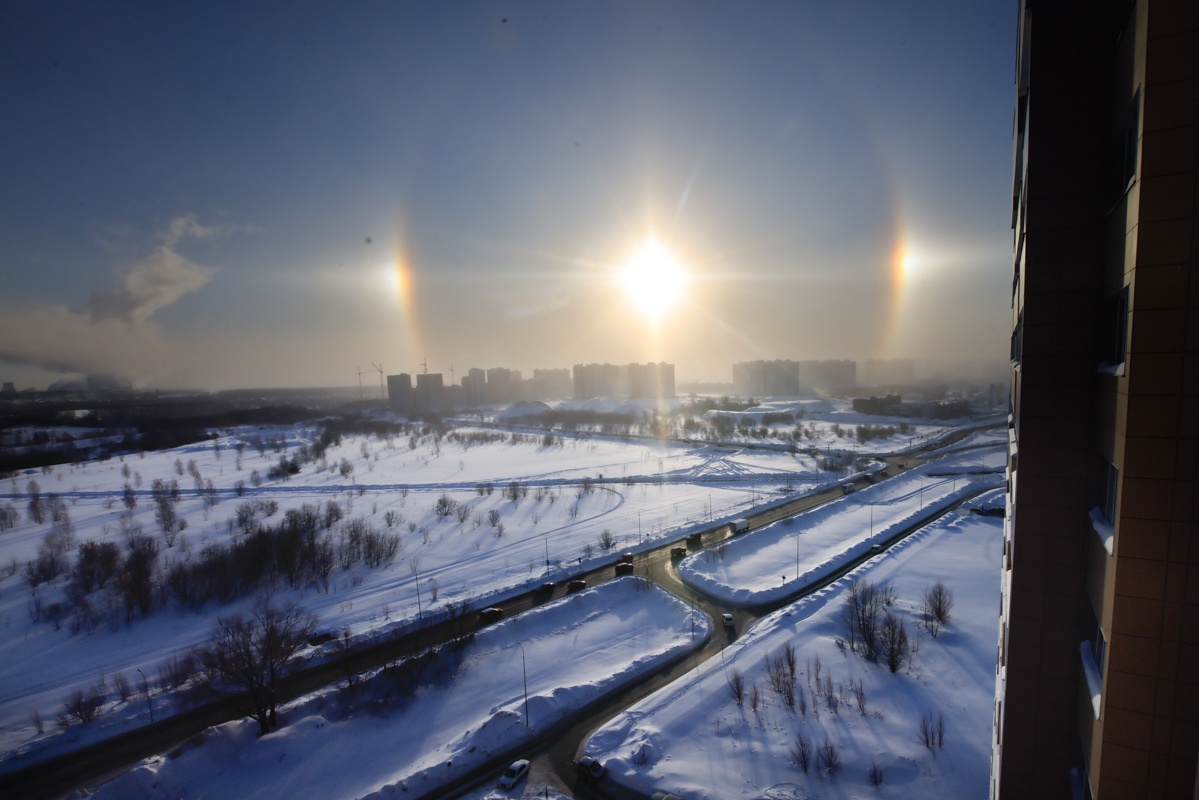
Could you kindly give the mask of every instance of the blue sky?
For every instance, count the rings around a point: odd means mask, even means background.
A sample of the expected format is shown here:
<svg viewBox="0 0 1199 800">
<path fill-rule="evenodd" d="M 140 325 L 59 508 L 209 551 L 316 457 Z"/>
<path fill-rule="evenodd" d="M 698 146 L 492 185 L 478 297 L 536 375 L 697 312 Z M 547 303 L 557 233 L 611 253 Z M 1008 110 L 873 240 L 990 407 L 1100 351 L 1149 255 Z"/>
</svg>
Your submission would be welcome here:
<svg viewBox="0 0 1199 800">
<path fill-rule="evenodd" d="M 751 358 L 916 357 L 945 364 L 1004 358 L 1009 304 L 1012 69 L 1015 9 L 993 2 L 829 3 L 376 3 L 8 3 L 0 11 L 0 175 L 0 378 L 31 387 L 79 373 L 114 374 L 144 386 L 212 388 L 354 384 L 357 367 L 380 362 L 388 373 L 491 367 L 567 367 L 579 361 L 673 361 L 680 379 L 729 380 L 732 362 Z M 689 275 L 681 302 L 655 322 L 638 315 L 616 279 L 621 266 L 650 238 L 674 255 Z"/>
</svg>

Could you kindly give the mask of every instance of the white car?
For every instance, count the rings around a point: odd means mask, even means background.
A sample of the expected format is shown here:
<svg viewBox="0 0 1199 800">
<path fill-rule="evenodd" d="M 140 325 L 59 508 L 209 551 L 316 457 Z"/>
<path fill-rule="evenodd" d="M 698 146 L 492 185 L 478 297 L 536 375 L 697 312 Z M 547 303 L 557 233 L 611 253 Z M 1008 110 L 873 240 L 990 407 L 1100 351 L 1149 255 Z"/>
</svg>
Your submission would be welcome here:
<svg viewBox="0 0 1199 800">
<path fill-rule="evenodd" d="M 513 787 L 522 779 L 526 776 L 530 768 L 530 761 L 525 759 L 521 759 L 512 763 L 504 772 L 499 781 L 499 787 L 505 789 L 509 789 Z"/>
<path fill-rule="evenodd" d="M 728 628 L 734 628 L 734 616 L 730 613 L 724 613 L 722 616 L 724 626 Z"/>
</svg>

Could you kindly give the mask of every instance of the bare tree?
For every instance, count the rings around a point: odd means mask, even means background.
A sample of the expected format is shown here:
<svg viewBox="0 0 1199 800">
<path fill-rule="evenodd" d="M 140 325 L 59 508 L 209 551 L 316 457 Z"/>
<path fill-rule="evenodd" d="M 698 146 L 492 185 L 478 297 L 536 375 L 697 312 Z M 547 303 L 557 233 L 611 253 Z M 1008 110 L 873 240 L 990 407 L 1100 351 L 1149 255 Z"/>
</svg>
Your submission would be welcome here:
<svg viewBox="0 0 1199 800">
<path fill-rule="evenodd" d="M 216 692 L 244 698 L 247 712 L 259 723 L 261 735 L 278 726 L 277 710 L 279 682 L 296 667 L 296 657 L 314 631 L 317 621 L 312 614 L 291 603 L 279 609 L 264 600 L 257 603 L 248 619 L 240 614 L 219 618 L 208 646 L 198 649 L 197 655 L 204 669 L 207 684 Z"/>
<path fill-rule="evenodd" d="M 936 638 L 943 626 L 947 624 L 953 604 L 953 592 L 947 588 L 942 581 L 937 581 L 934 585 L 925 591 L 922 601 L 921 610 L 924 616 L 924 623 L 931 636 Z"/>
<path fill-rule="evenodd" d="M 894 674 L 910 656 L 910 645 L 906 626 L 888 611 L 884 616 L 879 637 L 881 650 L 889 670 Z"/>
<path fill-rule="evenodd" d="M 727 678 L 731 694 L 737 705 L 742 707 L 744 699 L 744 678 L 739 670 L 734 669 L 731 678 Z"/>
</svg>

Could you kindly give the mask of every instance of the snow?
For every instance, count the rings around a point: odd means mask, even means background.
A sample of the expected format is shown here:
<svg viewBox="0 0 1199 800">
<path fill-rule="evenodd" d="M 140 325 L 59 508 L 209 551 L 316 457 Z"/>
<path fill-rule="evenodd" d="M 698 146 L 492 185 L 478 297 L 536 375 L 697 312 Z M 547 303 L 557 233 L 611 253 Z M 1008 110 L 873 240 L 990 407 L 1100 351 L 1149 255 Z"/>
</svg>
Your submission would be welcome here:
<svg viewBox="0 0 1199 800">
<path fill-rule="evenodd" d="M 317 431 L 300 426 L 225 431 L 216 450 L 208 443 L 25 474 L 0 484 L 0 505 L 10 501 L 23 513 L 30 479 L 66 501 L 77 542 L 101 539 L 123 546 L 121 493 L 128 482 L 140 495 L 131 519 L 148 534 L 158 533 L 148 489 L 155 479 L 177 480 L 184 494 L 177 513 L 190 524 L 173 546 L 160 548 L 160 564 L 197 558 L 205 546 L 226 545 L 240 536 L 232 522 L 240 501 L 277 500 L 280 509 L 267 523 L 306 503 L 338 502 L 349 518 L 363 517 L 375 528 L 400 535 L 403 549 L 391 564 L 335 570 L 330 587 L 275 588 L 276 601 L 294 600 L 320 617 L 322 628 L 371 638 L 407 628 L 460 602 L 476 610 L 549 580 L 563 580 L 588 567 L 610 562 L 623 550 L 638 552 L 742 516 L 749 510 L 847 481 L 849 473 L 822 470 L 819 462 L 828 451 L 907 452 L 914 437 L 940 438 L 955 429 L 951 424 L 913 422 L 912 432 L 856 445 L 851 429 L 834 435 L 835 414 L 816 420 L 812 401 L 796 401 L 791 407 L 808 406 L 802 448 L 793 454 L 776 439 L 741 435 L 734 444 L 681 444 L 636 437 L 555 431 L 556 445 L 545 446 L 541 431 L 489 444 L 469 437 L 498 434 L 491 428 L 458 427 L 453 436 L 347 437 L 289 480 L 250 484 L 252 469 L 264 476 L 284 451 L 246 449 L 239 460 L 234 446 L 255 436 L 282 438 L 288 455 L 315 441 Z M 0 540 L 0 653 L 0 774 L 148 722 L 148 704 L 159 718 L 187 706 L 187 699 L 157 688 L 158 669 L 170 658 L 208 640 L 216 616 L 246 610 L 253 597 L 191 611 L 170 603 L 128 624 L 106 589 L 92 595 L 103 621 L 90 634 L 31 620 L 32 593 L 19 572 L 52 526 L 32 523 L 23 516 Z M 725 549 L 724 575 L 695 568 L 687 578 L 720 596 L 754 604 L 793 593 L 800 583 L 771 587 L 773 576 L 794 563 L 795 528 L 780 524 L 735 539 Z M 345 718 L 308 707 L 289 714 L 305 731 L 284 729 L 259 742 L 251 725 L 232 724 L 208 735 L 202 754 L 165 759 L 164 764 L 195 757 L 213 775 L 226 768 L 221 748 L 249 747 L 264 764 L 280 757 L 292 762 L 326 728 L 355 739 L 358 727 L 387 739 L 387 725 L 367 713 Z M 861 547 L 862 510 L 872 488 L 847 498 L 840 521 L 810 516 L 802 521 L 803 569 L 815 573 L 846 548 Z M 967 474 L 1002 469 L 1003 458 L 979 446 L 908 471 L 926 475 L 925 503 L 950 484 L 949 496 L 994 478 Z M 59 734 L 55 722 L 68 692 L 89 687 L 106 680 L 107 698 L 100 719 Z M 919 516 L 904 474 L 880 485 L 874 513 L 893 510 L 892 526 Z M 479 731 L 473 706 L 426 741 L 432 765 L 441 763 L 465 729 Z M 194 463 L 221 494 L 221 503 L 207 510 L 188 473 L 178 474 L 176 464 Z M 578 695 L 542 693 L 533 710 L 574 706 L 593 685 L 570 675 L 546 682 L 577 680 Z M 137 686 L 140 672 L 149 678 L 153 696 L 121 701 L 114 688 L 118 674 Z M 432 506 L 443 493 L 469 509 L 465 519 L 435 517 Z M 488 729 L 512 731 L 511 704 L 488 701 L 482 712 L 498 709 Z M 65 578 L 36 590 L 44 608 L 65 599 Z M 621 620 L 598 614 L 575 627 L 579 635 L 595 626 L 602 635 Z M 400 772 L 394 742 L 380 760 L 389 765 L 380 787 Z M 152 783 L 163 768 L 149 763 L 136 774 Z M 528 491 L 515 501 L 502 494 L 515 481 Z M 616 546 L 605 552 L 597 543 L 605 530 L 614 534 Z M 344 478 L 336 469 L 344 458 L 353 470 Z M 402 518 L 392 528 L 384 520 L 389 511 Z M 246 482 L 244 499 L 234 496 L 237 482 Z M 44 721 L 44 733 L 35 729 L 35 714 Z M 479 636 L 514 625 L 515 618 Z M 503 529 L 487 521 L 494 510 Z M 570 600 L 586 605 L 587 591 Z"/>
<path fill-rule="evenodd" d="M 693 639 L 687 605 L 640 578 L 627 577 L 561 599 L 485 629 L 459 654 L 443 651 L 451 666 L 411 694 L 380 706 L 360 695 L 357 702 L 348 702 L 342 690 L 332 690 L 298 701 L 284 711 L 286 725 L 260 739 L 252 721 L 233 722 L 208 730 L 202 743 L 176 755 L 151 758 L 95 793 L 96 800 L 155 800 L 182 796 L 198 798 L 359 797 L 421 796 L 465 775 L 502 753 L 519 749 L 574 710 L 683 655 L 702 644 L 712 630 L 706 619 Z M 529 726 L 524 725 L 523 667 L 527 667 Z M 387 687 L 391 679 L 380 674 L 373 682 Z"/>
<path fill-rule="evenodd" d="M 735 798 L 982 797 L 987 793 L 996 649 L 995 609 L 999 598 L 1002 520 L 961 511 L 950 513 L 827 587 L 760 620 L 754 628 L 700 670 L 632 706 L 596 732 L 585 747 L 608 767 L 609 779 L 643 794 L 666 790 L 693 799 L 731 800 Z M 872 663 L 837 642 L 845 637 L 842 612 L 846 588 L 852 579 L 893 582 L 897 599 L 891 610 L 906 622 L 919 647 L 910 664 L 892 675 L 882 661 Z M 798 687 L 805 692 L 808 711 L 788 710 L 768 682 L 764 661 L 789 642 L 798 650 Z M 918 604 L 924 590 L 941 579 L 955 595 L 950 623 L 935 640 L 918 628 Z M 815 754 L 805 774 L 789 752 L 800 734 L 818 748 L 826 738 L 837 747 L 843 769 L 834 777 L 818 773 Z M 812 696 L 816 662 L 849 699 L 834 712 L 826 701 Z M 920 719 L 927 714 L 945 720 L 944 746 L 923 747 L 919 734 Z M 755 713 L 747 697 L 740 708 L 734 701 L 728 682 L 736 670 L 743 674 L 747 696 L 755 683 L 762 692 L 762 704 Z M 848 686 L 859 679 L 864 690 L 866 713 L 860 713 Z M 877 790 L 867 777 L 873 760 L 882 769 L 883 783 Z"/>
</svg>

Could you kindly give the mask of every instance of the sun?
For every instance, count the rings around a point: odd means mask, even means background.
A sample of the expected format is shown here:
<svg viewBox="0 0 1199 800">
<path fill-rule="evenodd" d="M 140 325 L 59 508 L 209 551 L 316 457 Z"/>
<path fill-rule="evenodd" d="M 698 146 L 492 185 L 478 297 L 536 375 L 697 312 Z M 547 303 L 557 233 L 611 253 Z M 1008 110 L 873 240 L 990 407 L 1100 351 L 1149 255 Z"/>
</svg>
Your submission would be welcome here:
<svg viewBox="0 0 1199 800">
<path fill-rule="evenodd" d="M 658 323 L 674 308 L 682 297 L 687 281 L 686 272 L 674 256 L 655 241 L 650 240 L 624 265 L 619 274 L 620 283 L 630 303 L 651 323 Z"/>
</svg>

